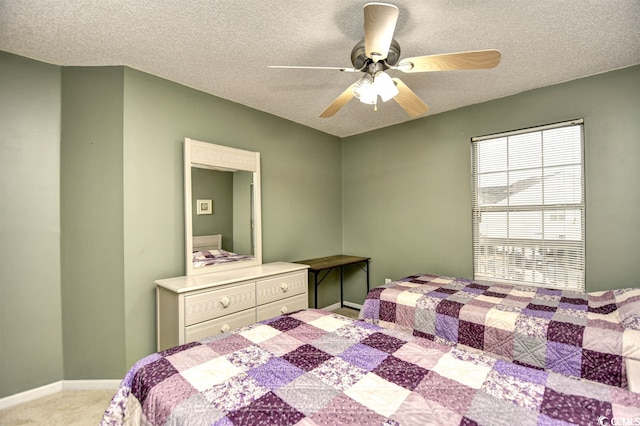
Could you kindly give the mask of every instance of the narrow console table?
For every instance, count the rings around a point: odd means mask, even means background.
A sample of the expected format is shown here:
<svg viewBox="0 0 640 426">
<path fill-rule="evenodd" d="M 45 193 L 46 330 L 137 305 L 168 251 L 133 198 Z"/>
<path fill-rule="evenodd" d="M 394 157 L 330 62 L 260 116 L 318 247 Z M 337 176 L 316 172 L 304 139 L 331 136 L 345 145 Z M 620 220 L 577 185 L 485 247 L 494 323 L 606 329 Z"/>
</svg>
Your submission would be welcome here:
<svg viewBox="0 0 640 426">
<path fill-rule="evenodd" d="M 318 295 L 317 288 L 334 268 L 340 268 L 340 305 L 344 308 L 343 295 L 343 282 L 344 274 L 343 267 L 350 265 L 358 265 L 366 274 L 367 293 L 369 290 L 369 265 L 370 257 L 363 257 L 347 255 L 335 255 L 326 257 L 305 260 L 294 262 L 310 266 L 308 271 L 314 274 L 314 307 L 318 309 Z M 325 271 L 324 275 L 319 278 L 321 271 Z"/>
</svg>

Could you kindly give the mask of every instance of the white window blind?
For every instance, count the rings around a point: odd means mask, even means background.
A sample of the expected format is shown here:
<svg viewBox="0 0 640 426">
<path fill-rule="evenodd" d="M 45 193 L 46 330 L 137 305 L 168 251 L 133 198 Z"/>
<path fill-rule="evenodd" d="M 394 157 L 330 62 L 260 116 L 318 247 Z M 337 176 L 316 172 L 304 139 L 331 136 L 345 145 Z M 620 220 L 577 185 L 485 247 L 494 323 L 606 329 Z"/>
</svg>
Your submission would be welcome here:
<svg viewBox="0 0 640 426">
<path fill-rule="evenodd" d="M 583 120 L 567 122 L 476 138 L 472 138 L 473 212 L 473 243 L 474 275 L 475 279 L 580 290 L 584 290 L 585 276 L 585 212 L 584 201 Z"/>
</svg>

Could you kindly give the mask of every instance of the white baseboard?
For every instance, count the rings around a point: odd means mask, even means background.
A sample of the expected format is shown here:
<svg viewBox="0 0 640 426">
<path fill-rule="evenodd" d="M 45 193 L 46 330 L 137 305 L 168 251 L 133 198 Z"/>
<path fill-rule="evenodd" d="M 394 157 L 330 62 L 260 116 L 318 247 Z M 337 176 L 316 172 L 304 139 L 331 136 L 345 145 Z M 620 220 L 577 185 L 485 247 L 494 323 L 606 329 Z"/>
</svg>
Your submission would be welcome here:
<svg viewBox="0 0 640 426">
<path fill-rule="evenodd" d="M 121 379 L 102 379 L 100 380 L 67 380 L 63 381 L 63 390 L 116 390 L 121 383 Z"/>
<path fill-rule="evenodd" d="M 344 306 L 360 310 L 362 309 L 363 305 L 354 303 L 352 302 L 344 301 L 343 304 Z"/>
<path fill-rule="evenodd" d="M 64 390 L 114 390 L 114 393 L 121 381 L 119 378 L 112 380 L 63 380 L 8 396 L 0 399 L 0 410 L 12 407 L 13 406 L 51 395 Z"/>
<path fill-rule="evenodd" d="M 362 309 L 362 305 L 351 302 L 345 301 L 343 303 L 344 307 L 348 307 L 360 310 Z M 340 302 L 338 302 L 331 305 L 325 307 L 320 309 L 331 311 L 341 308 Z"/>
</svg>

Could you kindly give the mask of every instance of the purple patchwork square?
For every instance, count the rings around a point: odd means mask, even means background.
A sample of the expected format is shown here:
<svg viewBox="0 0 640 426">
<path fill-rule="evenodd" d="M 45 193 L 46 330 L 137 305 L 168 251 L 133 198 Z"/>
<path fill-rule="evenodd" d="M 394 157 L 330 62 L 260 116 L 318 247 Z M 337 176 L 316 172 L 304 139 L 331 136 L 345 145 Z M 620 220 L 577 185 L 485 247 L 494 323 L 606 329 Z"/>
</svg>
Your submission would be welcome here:
<svg viewBox="0 0 640 426">
<path fill-rule="evenodd" d="M 414 329 L 412 335 L 418 337 L 432 341 L 434 341 L 435 337 L 433 334 L 430 334 L 417 330 Z"/>
<path fill-rule="evenodd" d="M 357 324 L 358 328 L 363 328 L 369 330 L 380 330 L 381 328 L 380 326 L 373 324 L 372 324 L 365 322 L 358 322 L 353 324 Z"/>
<path fill-rule="evenodd" d="M 369 292 L 366 297 L 368 299 L 375 299 L 379 301 L 381 293 L 386 289 L 383 287 L 379 287 L 371 290 Z"/>
<path fill-rule="evenodd" d="M 479 283 L 472 283 L 467 286 L 469 288 L 484 290 L 482 291 L 489 289 L 490 287 L 490 286 L 478 284 Z"/>
<path fill-rule="evenodd" d="M 585 304 L 577 304 L 569 303 L 561 301 L 558 306 L 560 308 L 568 310 L 581 311 L 586 311 L 588 310 L 588 306 L 585 302 Z"/>
<path fill-rule="evenodd" d="M 280 398 L 272 392 L 270 392 L 257 399 L 247 406 L 234 411 L 228 414 L 227 417 L 233 424 L 250 424 L 257 425 L 261 424 L 277 426 L 286 426 L 295 424 L 305 418 L 305 415 L 301 413 Z"/>
<path fill-rule="evenodd" d="M 178 372 L 170 362 L 164 358 L 159 359 L 146 365 L 139 370 L 134 377 L 131 387 L 132 394 L 139 400 L 141 404 L 144 404 L 149 391 L 155 386 Z"/>
<path fill-rule="evenodd" d="M 554 307 L 545 305 L 530 303 L 524 308 L 526 309 L 538 311 L 553 312 L 557 311 L 557 307 Z"/>
<path fill-rule="evenodd" d="M 433 401 L 452 411 L 462 415 L 466 413 L 477 391 L 477 390 L 463 384 L 457 381 L 442 376 L 431 370 L 415 388 L 414 391 L 423 397 L 426 401 Z"/>
<path fill-rule="evenodd" d="M 320 329 L 309 324 L 303 324 L 298 327 L 287 332 L 287 335 L 295 338 L 303 342 L 308 343 L 313 341 L 326 334 L 326 331 Z"/>
<path fill-rule="evenodd" d="M 183 345 L 172 347 L 161 352 L 160 353 L 161 356 L 166 357 L 182 351 L 187 350 L 193 347 L 201 345 L 199 342 L 192 342 Z"/>
<path fill-rule="evenodd" d="M 394 383 L 407 389 L 412 390 L 417 386 L 422 379 L 430 371 L 414 364 L 404 361 L 393 356 L 389 356 L 372 371 L 373 373 L 390 382 Z"/>
<path fill-rule="evenodd" d="M 550 388 L 546 388 L 540 409 L 540 413 L 545 415 L 553 419 L 572 424 L 594 424 L 597 419 L 596 414 L 610 419 L 612 416 L 612 408 L 610 403 L 582 396 L 574 395 L 569 395 L 557 392 Z"/>
<path fill-rule="evenodd" d="M 401 304 L 396 305 L 396 318 L 395 323 L 408 329 L 413 328 L 416 312 L 416 308 L 414 307 Z"/>
<path fill-rule="evenodd" d="M 441 287 L 435 290 L 435 291 L 440 293 L 449 294 L 447 295 L 455 294 L 458 290 Z"/>
<path fill-rule="evenodd" d="M 485 328 L 483 325 L 461 320 L 460 319 L 458 329 L 458 343 L 472 347 L 478 349 L 484 349 L 484 336 Z"/>
<path fill-rule="evenodd" d="M 503 298 L 507 296 L 507 294 L 494 292 L 495 291 L 485 291 L 484 294 L 484 296 L 500 298 Z"/>
<path fill-rule="evenodd" d="M 551 341 L 547 342 L 546 363 L 546 368 L 563 374 L 575 377 L 581 377 L 582 353 L 582 348 L 567 344 Z"/>
<path fill-rule="evenodd" d="M 483 294 L 485 290 L 469 286 L 467 286 L 461 291 L 463 292 L 472 294 L 477 295 Z"/>
<path fill-rule="evenodd" d="M 170 389 L 171 391 L 163 394 L 162 399 L 162 404 L 158 404 L 156 399 L 153 409 L 153 422 L 157 424 L 167 424 L 167 421 L 177 406 L 189 400 L 192 396 L 197 395 L 196 398 L 198 398 L 198 390 L 196 389 L 180 375 L 176 374 L 164 381 L 162 387 L 164 389 Z M 152 406 L 151 400 L 147 407 Z"/>
<path fill-rule="evenodd" d="M 562 294 L 562 290 L 553 289 L 541 288 L 537 290 L 537 294 L 544 295 L 557 296 L 561 296 Z"/>
<path fill-rule="evenodd" d="M 379 319 L 380 311 L 380 299 L 366 299 L 363 306 L 361 313 L 361 317 L 364 319 Z"/>
<path fill-rule="evenodd" d="M 553 318 L 553 316 L 555 312 L 553 311 L 541 310 L 535 309 L 531 309 L 527 307 L 521 311 L 525 315 L 531 316 L 532 317 L 549 319 Z"/>
<path fill-rule="evenodd" d="M 583 336 L 585 327 L 571 323 L 554 321 L 552 320 L 549 324 L 547 331 L 547 337 L 550 341 L 562 343 L 579 347 L 581 347 L 583 342 Z"/>
<path fill-rule="evenodd" d="M 548 373 L 542 370 L 534 369 L 503 360 L 497 360 L 494 365 L 493 369 L 504 376 L 517 378 L 523 381 L 545 386 L 548 377 Z"/>
<path fill-rule="evenodd" d="M 431 291 L 427 293 L 427 296 L 437 299 L 442 299 L 442 300 L 446 299 L 449 295 L 449 294 L 436 291 Z"/>
<path fill-rule="evenodd" d="M 615 304 L 607 304 L 602 306 L 596 307 L 589 306 L 588 311 L 589 312 L 606 315 L 607 314 L 611 313 L 617 310 L 617 305 Z"/>
<path fill-rule="evenodd" d="M 517 305 L 519 306 L 526 307 L 531 299 L 523 296 L 509 295 L 504 299 L 509 300 L 514 302 L 518 302 Z"/>
<path fill-rule="evenodd" d="M 561 297 L 560 302 L 560 303 L 564 303 L 570 305 L 574 305 L 579 306 L 588 305 L 588 301 L 585 299 L 574 297 Z"/>
<path fill-rule="evenodd" d="M 247 374 L 255 379 L 260 385 L 273 390 L 281 387 L 289 383 L 305 372 L 290 363 L 278 358 L 272 358 L 264 364 L 247 371 Z"/>
<path fill-rule="evenodd" d="M 474 299 L 467 303 L 467 307 L 469 305 L 481 308 L 488 310 L 496 306 L 501 306 L 493 302 L 486 301 Z"/>
<path fill-rule="evenodd" d="M 436 314 L 436 335 L 442 338 L 452 342 L 458 342 L 458 325 L 459 319 L 446 315 Z"/>
<path fill-rule="evenodd" d="M 381 333 L 374 333 L 365 339 L 361 341 L 361 343 L 385 352 L 389 353 L 393 353 L 403 346 L 406 342 L 391 336 Z"/>
<path fill-rule="evenodd" d="M 583 349 L 582 354 L 581 377 L 587 379 L 619 387 L 623 385 L 623 358 L 618 355 L 609 354 Z"/>
<path fill-rule="evenodd" d="M 588 319 L 586 328 L 598 328 L 602 330 L 611 330 L 619 334 L 624 332 L 624 326 L 620 323 L 614 323 L 609 321 L 597 319 Z"/>
<path fill-rule="evenodd" d="M 305 371 L 309 371 L 315 368 L 322 363 L 332 358 L 332 355 L 326 353 L 315 347 L 308 344 L 305 344 L 282 356 L 282 359 Z"/>
<path fill-rule="evenodd" d="M 369 346 L 358 343 L 349 348 L 338 356 L 353 365 L 368 371 L 372 370 L 376 367 L 385 359 L 389 356 L 388 353 L 379 350 Z"/>
<path fill-rule="evenodd" d="M 615 300 L 615 294 L 614 292 L 610 290 L 611 291 L 606 291 L 599 295 L 589 295 L 589 302 L 601 303 L 613 300 Z"/>
<path fill-rule="evenodd" d="M 395 322 L 396 318 L 396 303 L 383 300 L 381 300 L 380 303 L 379 319 L 383 321 L 391 322 Z"/>
<path fill-rule="evenodd" d="M 269 326 L 278 330 L 284 332 L 291 330 L 303 324 L 303 322 L 297 319 L 286 316 L 277 319 L 268 324 Z"/>
<path fill-rule="evenodd" d="M 252 345 L 253 343 L 244 337 L 237 334 L 226 334 L 218 336 L 225 336 L 221 339 L 215 339 L 207 342 L 207 346 L 208 346 L 217 353 L 221 355 L 225 355 L 245 348 Z"/>
<path fill-rule="evenodd" d="M 446 315 L 451 317 L 458 318 L 459 317 L 459 313 L 461 309 L 464 305 L 458 302 L 448 300 L 444 300 L 440 302 L 436 308 L 436 312 L 439 314 Z"/>
<path fill-rule="evenodd" d="M 510 359 L 513 357 L 513 333 L 509 331 L 491 327 L 486 327 L 484 335 L 484 347 L 483 349 L 494 354 Z"/>
</svg>

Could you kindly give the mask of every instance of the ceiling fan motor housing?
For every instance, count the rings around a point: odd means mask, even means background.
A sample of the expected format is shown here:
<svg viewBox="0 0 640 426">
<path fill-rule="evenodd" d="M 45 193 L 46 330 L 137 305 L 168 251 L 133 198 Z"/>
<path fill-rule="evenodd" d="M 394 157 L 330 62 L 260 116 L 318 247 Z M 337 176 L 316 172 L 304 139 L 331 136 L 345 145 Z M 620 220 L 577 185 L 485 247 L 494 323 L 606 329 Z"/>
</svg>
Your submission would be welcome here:
<svg viewBox="0 0 640 426">
<path fill-rule="evenodd" d="M 355 45 L 351 53 L 351 61 L 355 69 L 360 70 L 373 60 L 366 56 L 365 49 L 365 41 L 363 39 Z M 393 38 L 386 58 L 383 62 L 385 64 L 384 68 L 387 69 L 386 65 L 395 65 L 399 59 L 401 51 L 399 43 Z"/>
</svg>

